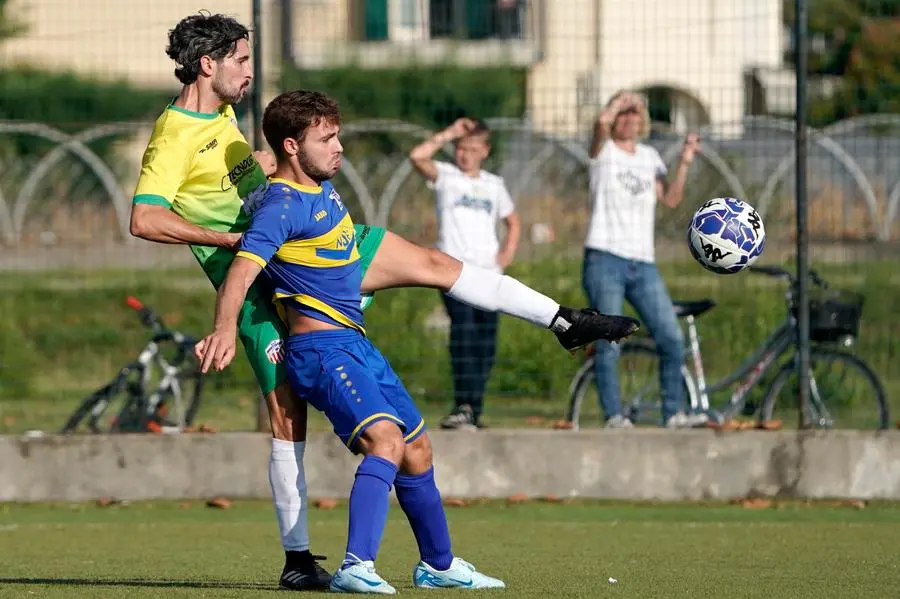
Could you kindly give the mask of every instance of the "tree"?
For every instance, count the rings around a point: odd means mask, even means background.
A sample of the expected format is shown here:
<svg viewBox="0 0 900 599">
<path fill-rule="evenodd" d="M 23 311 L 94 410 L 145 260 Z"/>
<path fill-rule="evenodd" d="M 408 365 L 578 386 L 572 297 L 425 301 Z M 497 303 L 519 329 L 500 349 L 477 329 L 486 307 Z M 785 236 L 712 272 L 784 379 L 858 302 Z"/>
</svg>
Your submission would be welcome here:
<svg viewBox="0 0 900 599">
<path fill-rule="evenodd" d="M 814 76 L 833 76 L 841 79 L 839 88 L 827 97 L 813 98 L 810 107 L 811 120 L 818 125 L 862 114 L 882 112 L 900 112 L 900 10 L 900 3 L 896 0 L 810 0 L 808 29 L 809 35 L 809 75 Z M 793 28 L 795 18 L 794 1 L 786 0 L 784 4 L 784 19 L 787 26 Z M 789 63 L 795 64 L 796 45 L 792 35 L 792 43 L 786 58 Z"/>
</svg>

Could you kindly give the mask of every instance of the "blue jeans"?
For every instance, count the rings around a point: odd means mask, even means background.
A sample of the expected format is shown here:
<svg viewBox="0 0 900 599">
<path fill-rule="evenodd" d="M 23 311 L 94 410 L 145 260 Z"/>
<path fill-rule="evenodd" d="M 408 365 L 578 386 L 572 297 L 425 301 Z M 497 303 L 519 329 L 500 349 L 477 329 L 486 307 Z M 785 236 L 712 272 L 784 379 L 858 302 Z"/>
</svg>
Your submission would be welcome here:
<svg viewBox="0 0 900 599">
<path fill-rule="evenodd" d="M 639 318 L 654 339 L 660 359 L 660 383 L 663 422 L 681 409 L 684 400 L 682 368 L 684 357 L 684 341 L 670 297 L 655 264 L 627 259 L 602 251 L 586 249 L 583 267 L 583 285 L 592 307 L 606 314 L 622 315 L 623 300 L 627 300 L 635 309 Z M 621 406 L 617 362 L 619 355 L 619 346 L 599 340 L 596 344 L 595 378 L 602 408 L 607 419 L 621 414 Z"/>
</svg>

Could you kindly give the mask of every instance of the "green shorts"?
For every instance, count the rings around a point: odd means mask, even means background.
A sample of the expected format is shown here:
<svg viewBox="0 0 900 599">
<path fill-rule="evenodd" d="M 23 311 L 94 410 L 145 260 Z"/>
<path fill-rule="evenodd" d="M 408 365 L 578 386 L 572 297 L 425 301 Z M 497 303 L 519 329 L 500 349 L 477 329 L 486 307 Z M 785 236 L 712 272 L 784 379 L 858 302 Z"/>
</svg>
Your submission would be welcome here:
<svg viewBox="0 0 900 599">
<path fill-rule="evenodd" d="M 238 321 L 238 334 L 263 393 L 269 393 L 286 379 L 286 375 L 283 362 L 282 340 L 287 337 L 287 330 L 277 311 L 272 299 L 272 293 L 265 284 L 259 282 L 250 287 L 242 307 Z M 385 228 L 355 225 L 355 235 L 364 277 L 385 234 Z M 214 256 L 205 262 L 204 267 L 210 279 L 216 287 L 223 281 L 233 255 L 228 252 L 226 260 Z M 367 294 L 362 303 L 363 310 L 372 302 L 371 294 Z"/>
</svg>

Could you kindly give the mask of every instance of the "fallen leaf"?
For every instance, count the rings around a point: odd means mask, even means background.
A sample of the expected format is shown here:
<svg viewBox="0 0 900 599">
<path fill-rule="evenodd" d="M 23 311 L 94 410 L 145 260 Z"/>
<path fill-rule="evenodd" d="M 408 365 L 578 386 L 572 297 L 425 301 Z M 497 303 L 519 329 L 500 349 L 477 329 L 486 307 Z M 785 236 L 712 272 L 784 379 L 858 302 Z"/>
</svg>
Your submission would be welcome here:
<svg viewBox="0 0 900 599">
<path fill-rule="evenodd" d="M 321 498 L 314 500 L 313 505 L 318 509 L 326 510 L 330 510 L 335 509 L 338 505 L 338 500 L 331 498 Z"/>
<path fill-rule="evenodd" d="M 229 509 L 233 503 L 229 499 L 222 497 L 218 497 L 209 500 L 206 504 L 207 507 L 215 508 L 220 509 Z"/>
<path fill-rule="evenodd" d="M 759 424 L 758 428 L 762 430 L 773 431 L 782 429 L 783 424 L 783 420 L 773 419 L 772 420 L 762 421 Z"/>
</svg>

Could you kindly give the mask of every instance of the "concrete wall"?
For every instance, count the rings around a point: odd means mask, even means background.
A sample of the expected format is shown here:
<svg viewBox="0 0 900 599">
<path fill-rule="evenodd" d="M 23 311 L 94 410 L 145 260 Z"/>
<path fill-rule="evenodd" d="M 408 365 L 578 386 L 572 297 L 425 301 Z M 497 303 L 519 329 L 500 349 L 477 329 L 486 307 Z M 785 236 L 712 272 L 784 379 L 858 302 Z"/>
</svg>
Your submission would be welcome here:
<svg viewBox="0 0 900 599">
<path fill-rule="evenodd" d="M 434 431 L 437 479 L 445 497 L 504 497 L 513 495 L 639 499 L 723 499 L 753 495 L 773 496 L 900 499 L 900 432 L 870 434 L 847 431 L 806 433 L 778 432 L 715 433 L 706 431 L 639 430 L 635 431 L 487 431 L 471 434 Z M 228 434 L 170 436 L 0 437 L 0 501 L 80 501 L 112 496 L 119 499 L 196 498 L 218 496 L 268 498 L 267 467 L 270 443 L 266 436 L 253 433 Z M 346 497 L 357 462 L 330 433 L 313 434 L 306 455 L 307 476 L 311 497 Z"/>
</svg>

